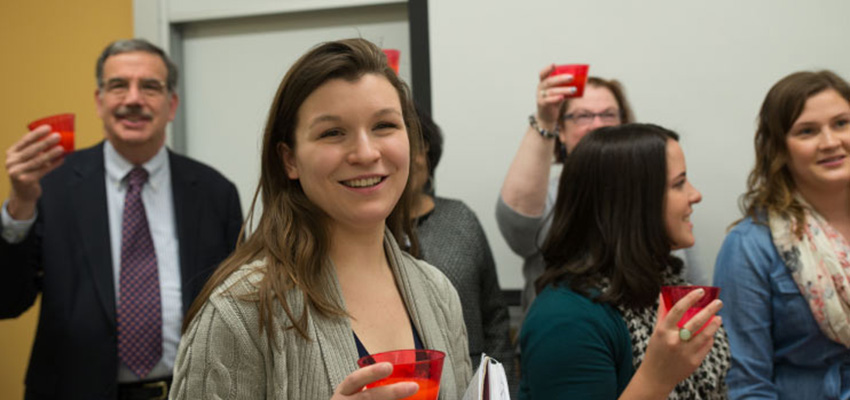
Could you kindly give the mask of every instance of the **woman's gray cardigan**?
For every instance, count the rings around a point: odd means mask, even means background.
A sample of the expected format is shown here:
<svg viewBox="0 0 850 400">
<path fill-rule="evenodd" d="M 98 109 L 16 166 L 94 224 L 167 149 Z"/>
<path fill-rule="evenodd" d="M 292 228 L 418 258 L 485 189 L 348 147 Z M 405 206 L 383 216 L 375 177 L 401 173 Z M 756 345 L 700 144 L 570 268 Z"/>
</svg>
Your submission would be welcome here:
<svg viewBox="0 0 850 400">
<path fill-rule="evenodd" d="M 240 268 L 218 287 L 194 319 L 180 342 L 170 399 L 329 399 L 340 382 L 357 368 L 358 354 L 348 317 L 324 317 L 310 307 L 307 329 L 310 339 L 304 339 L 294 329 L 277 331 L 277 346 L 269 344 L 265 332 L 260 333 L 257 303 L 238 299 L 244 295 L 256 294 L 255 286 L 265 272 L 265 261 L 257 261 Z M 447 354 L 441 380 L 440 400 L 461 399 L 471 376 L 471 366 L 468 353 L 466 331 L 458 295 L 448 279 L 434 267 L 401 251 L 393 238 L 387 233 L 384 244 L 388 259 L 410 316 L 426 348 L 441 350 Z M 299 313 L 303 305 L 302 293 L 293 289 L 286 297 L 293 312 Z M 336 275 L 331 270 L 328 281 L 332 282 L 334 298 L 340 305 L 344 303 Z M 276 324 L 289 321 L 279 305 L 276 312 Z"/>
</svg>

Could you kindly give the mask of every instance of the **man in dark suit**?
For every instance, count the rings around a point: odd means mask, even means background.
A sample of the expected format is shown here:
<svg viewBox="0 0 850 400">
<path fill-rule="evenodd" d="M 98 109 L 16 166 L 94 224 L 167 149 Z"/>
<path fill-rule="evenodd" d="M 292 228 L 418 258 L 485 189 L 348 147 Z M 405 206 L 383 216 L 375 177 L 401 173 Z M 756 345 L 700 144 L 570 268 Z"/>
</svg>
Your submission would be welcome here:
<svg viewBox="0 0 850 400">
<path fill-rule="evenodd" d="M 38 294 L 42 293 L 41 312 L 26 379 L 26 399 L 130 399 L 163 398 L 170 383 L 183 315 L 215 267 L 234 249 L 243 218 L 235 186 L 212 168 L 171 152 L 164 146 L 166 125 L 174 118 L 179 99 L 176 93 L 177 69 L 162 50 L 144 40 L 115 41 L 106 48 L 97 61 L 95 102 L 104 127 L 105 142 L 64 156 L 58 136 L 46 124 L 28 133 L 7 151 L 6 168 L 13 188 L 2 208 L 2 239 L 0 243 L 0 318 L 15 318 L 32 306 Z"/>
</svg>

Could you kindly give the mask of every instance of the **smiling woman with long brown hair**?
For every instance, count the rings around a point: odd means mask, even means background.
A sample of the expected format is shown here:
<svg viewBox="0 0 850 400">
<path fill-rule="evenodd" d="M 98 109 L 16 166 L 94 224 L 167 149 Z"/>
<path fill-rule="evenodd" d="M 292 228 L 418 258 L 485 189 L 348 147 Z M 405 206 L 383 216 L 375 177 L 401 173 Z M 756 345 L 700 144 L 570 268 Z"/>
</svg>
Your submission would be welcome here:
<svg viewBox="0 0 850 400">
<path fill-rule="evenodd" d="M 459 399 L 471 374 L 466 334 L 457 293 L 442 272 L 402 251 L 397 242 L 414 237 L 409 212 L 413 191 L 409 185 L 412 168 L 411 155 L 421 152 L 421 134 L 407 86 L 390 70 L 380 49 L 361 38 L 321 44 L 300 58 L 283 78 L 271 108 L 263 141 L 261 174 L 258 192 L 262 208 L 255 203 L 249 216 L 261 211 L 257 228 L 220 267 L 190 309 L 175 368 L 173 399 L 223 398 L 342 399 L 360 395 L 375 399 L 400 399 L 415 393 L 417 384 L 407 382 L 361 391 L 365 385 L 390 374 L 390 364 L 380 363 L 358 370 L 356 362 L 360 356 L 402 348 L 432 348 L 446 353 L 440 391 L 443 399 Z"/>
<path fill-rule="evenodd" d="M 755 139 L 755 165 L 749 176 L 748 190 L 741 200 L 747 216 L 729 232 L 718 255 L 715 270 L 715 285 L 722 287 L 721 297 L 727 305 L 724 315 L 733 352 L 733 363 L 728 380 L 731 398 L 816 399 L 850 398 L 850 247 L 850 84 L 831 71 L 792 73 L 770 88 L 760 111 Z"/>
</svg>

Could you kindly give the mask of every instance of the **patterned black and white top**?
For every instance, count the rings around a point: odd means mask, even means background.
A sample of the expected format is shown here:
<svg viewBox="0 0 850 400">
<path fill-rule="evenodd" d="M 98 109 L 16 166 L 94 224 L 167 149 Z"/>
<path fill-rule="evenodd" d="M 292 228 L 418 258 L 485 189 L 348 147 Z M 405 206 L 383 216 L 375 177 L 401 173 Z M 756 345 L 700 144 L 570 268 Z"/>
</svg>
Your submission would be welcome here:
<svg viewBox="0 0 850 400">
<path fill-rule="evenodd" d="M 731 354 L 728 340 L 725 329 L 721 326 L 715 334 L 713 346 L 697 370 L 684 380 L 678 384 L 668 397 L 668 400 L 719 400 L 728 398 L 725 379 L 731 364 Z M 627 326 L 630 335 L 634 368 L 637 370 L 644 358 L 649 340 L 656 324 L 656 311 L 658 307 L 658 299 L 653 306 L 639 309 L 633 309 L 620 306 L 615 307 L 621 314 Z M 689 285 L 681 277 L 667 270 L 662 278 L 664 286 Z M 603 282 L 600 288 L 604 291 L 608 286 L 607 282 Z"/>
</svg>

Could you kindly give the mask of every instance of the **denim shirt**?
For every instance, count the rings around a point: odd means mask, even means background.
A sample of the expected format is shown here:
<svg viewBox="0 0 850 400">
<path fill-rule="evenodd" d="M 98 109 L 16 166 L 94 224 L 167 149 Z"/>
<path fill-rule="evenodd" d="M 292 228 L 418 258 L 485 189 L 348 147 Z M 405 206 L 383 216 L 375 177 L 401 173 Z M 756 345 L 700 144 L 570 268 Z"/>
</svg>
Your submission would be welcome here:
<svg viewBox="0 0 850 400">
<path fill-rule="evenodd" d="M 725 304 L 721 313 L 732 351 L 732 366 L 727 378 L 730 399 L 850 399 L 850 350 L 831 340 L 822 333 L 790 273 L 774 247 L 769 227 L 747 217 L 728 234 L 718 255 L 715 268 L 714 285 L 721 287 L 720 297 Z"/>
</svg>

